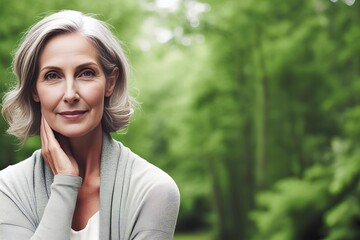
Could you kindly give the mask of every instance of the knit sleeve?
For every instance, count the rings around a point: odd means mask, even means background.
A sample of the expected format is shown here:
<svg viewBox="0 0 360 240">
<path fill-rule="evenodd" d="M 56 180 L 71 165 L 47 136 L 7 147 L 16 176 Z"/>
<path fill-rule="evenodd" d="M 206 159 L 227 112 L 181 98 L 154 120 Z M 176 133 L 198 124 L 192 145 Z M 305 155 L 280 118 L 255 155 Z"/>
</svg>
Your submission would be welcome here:
<svg viewBox="0 0 360 240">
<path fill-rule="evenodd" d="M 138 214 L 132 237 L 130 238 L 133 240 L 169 240 L 173 239 L 180 203 L 180 193 L 174 181 L 167 181 L 153 187 L 147 194 Z"/>
<path fill-rule="evenodd" d="M 27 183 L 15 184 L 5 179 L 0 179 L 0 240 L 41 240 L 45 239 L 60 240 L 69 239 L 72 218 L 75 207 L 78 191 L 81 185 L 82 179 L 76 176 L 62 175 L 56 175 L 51 186 L 51 195 L 47 204 L 43 215 L 38 226 L 34 225 L 33 209 L 28 209 L 36 206 L 28 203 L 32 200 L 30 196 L 32 189 L 26 189 Z"/>
</svg>

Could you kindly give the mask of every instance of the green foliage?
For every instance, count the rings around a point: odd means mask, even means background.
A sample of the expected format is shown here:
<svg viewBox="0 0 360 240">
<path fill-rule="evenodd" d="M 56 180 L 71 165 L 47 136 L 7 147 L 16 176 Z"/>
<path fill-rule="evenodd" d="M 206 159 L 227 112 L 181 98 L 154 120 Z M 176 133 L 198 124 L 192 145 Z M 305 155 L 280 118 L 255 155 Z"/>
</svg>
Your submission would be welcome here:
<svg viewBox="0 0 360 240">
<path fill-rule="evenodd" d="M 327 240 L 346 239 L 355 239 L 359 238 L 360 234 L 359 228 L 355 226 L 357 226 L 357 222 L 359 222 L 360 217 L 359 194 L 359 188 L 356 195 L 350 196 L 343 201 L 332 209 L 326 213 L 326 224 L 328 228 L 328 235 L 326 238 Z"/>
<path fill-rule="evenodd" d="M 351 142 L 338 139 L 333 140 L 331 156 L 333 160 L 331 165 L 317 165 L 307 170 L 303 179 L 296 179 L 290 178 L 282 180 L 276 184 L 271 191 L 260 193 L 258 196 L 258 202 L 259 210 L 252 212 L 252 217 L 257 224 L 258 234 L 255 234 L 254 239 L 263 239 L 266 235 L 266 239 L 326 239 L 330 240 L 337 239 L 358 239 L 360 236 L 359 226 L 360 214 L 360 205 L 359 201 L 360 191 L 360 167 L 359 152 L 358 148 L 353 145 L 356 141 Z M 352 126 L 354 122 L 354 118 L 350 117 L 346 121 L 348 126 Z M 355 108 L 352 112 L 358 112 Z"/>
<path fill-rule="evenodd" d="M 359 165 L 360 157 L 360 151 L 356 149 L 351 149 L 350 143 L 346 141 L 334 140 L 333 147 L 334 154 L 335 160 L 333 169 L 334 175 L 333 181 L 330 186 L 330 191 L 334 194 L 338 194 L 354 179 L 358 178 L 360 171 L 360 163 Z"/>
<path fill-rule="evenodd" d="M 253 212 L 252 217 L 257 224 L 258 234 L 255 234 L 254 239 L 297 239 L 358 239 L 360 235 L 358 228 L 360 216 L 360 205 L 358 200 L 360 192 L 359 184 L 360 168 L 358 151 L 350 151 L 350 158 L 348 149 L 344 154 L 345 146 L 341 144 L 338 140 L 335 144 L 334 155 L 335 160 L 331 168 L 324 166 L 315 166 L 307 170 L 304 179 L 295 179 L 291 178 L 282 180 L 276 184 L 271 191 L 260 193 L 258 196 L 258 202 L 259 210 Z"/>
<path fill-rule="evenodd" d="M 329 182 L 329 173 L 322 166 L 314 166 L 306 172 L 306 176 L 303 180 L 291 178 L 282 180 L 277 183 L 272 191 L 265 192 L 258 194 L 258 200 L 259 210 L 255 211 L 252 215 L 257 224 L 258 233 L 254 239 L 268 239 L 272 240 L 289 239 L 307 239 L 300 237 L 304 232 L 314 224 L 318 224 L 318 216 L 323 212 L 331 198 L 328 188 Z M 321 235 L 320 229 L 313 229 L 320 232 L 312 232 L 312 239 L 318 239 Z"/>
</svg>

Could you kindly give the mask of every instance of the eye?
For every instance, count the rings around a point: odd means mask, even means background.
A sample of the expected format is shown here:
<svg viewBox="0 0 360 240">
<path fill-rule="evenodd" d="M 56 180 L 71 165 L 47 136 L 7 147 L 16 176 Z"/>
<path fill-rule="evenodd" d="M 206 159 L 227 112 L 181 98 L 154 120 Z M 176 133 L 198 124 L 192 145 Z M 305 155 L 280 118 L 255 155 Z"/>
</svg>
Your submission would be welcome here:
<svg viewBox="0 0 360 240">
<path fill-rule="evenodd" d="M 55 72 L 50 72 L 46 74 L 45 75 L 45 80 L 55 80 L 60 78 L 60 76 Z"/>
<path fill-rule="evenodd" d="M 93 70 L 89 69 L 86 69 L 82 71 L 79 75 L 79 77 L 83 77 L 88 78 L 93 77 L 95 76 L 95 72 Z"/>
</svg>

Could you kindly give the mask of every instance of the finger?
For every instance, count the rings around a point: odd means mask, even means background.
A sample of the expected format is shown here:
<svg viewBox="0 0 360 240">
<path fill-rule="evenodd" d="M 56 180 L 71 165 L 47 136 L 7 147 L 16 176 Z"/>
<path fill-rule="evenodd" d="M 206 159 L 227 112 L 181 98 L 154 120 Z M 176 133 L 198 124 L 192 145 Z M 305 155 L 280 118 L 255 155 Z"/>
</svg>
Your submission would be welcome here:
<svg viewBox="0 0 360 240">
<path fill-rule="evenodd" d="M 56 169 L 52 161 L 46 161 L 52 171 L 52 172 L 55 176 L 57 174 Z"/>
<path fill-rule="evenodd" d="M 49 160 L 48 157 L 48 143 L 47 138 L 44 127 L 44 123 L 43 116 L 41 120 L 40 132 L 41 144 L 42 154 L 45 160 L 47 161 Z"/>
<path fill-rule="evenodd" d="M 65 153 L 69 159 L 73 167 L 78 171 L 78 164 L 73 155 L 71 146 L 69 140 L 69 139 L 58 133 L 55 133 L 56 138 L 57 138 L 60 145 L 62 149 Z"/>
<path fill-rule="evenodd" d="M 57 141 L 54 135 L 53 131 L 49 125 L 45 118 L 43 119 L 44 125 L 44 130 L 48 143 L 57 143 Z"/>
<path fill-rule="evenodd" d="M 40 131 L 40 135 L 42 144 L 42 152 L 43 158 L 47 164 L 48 164 L 54 175 L 56 175 L 56 169 L 52 160 L 52 156 L 49 147 L 49 142 L 48 135 L 46 129 L 46 125 L 47 123 L 43 116 L 41 119 Z"/>
<path fill-rule="evenodd" d="M 53 171 L 54 175 L 61 173 L 69 174 L 74 175 L 79 175 L 77 164 L 71 153 L 71 149 L 67 138 L 64 137 L 60 134 L 58 134 L 52 130 L 45 118 L 43 118 L 43 133 L 47 143 L 45 153 L 46 151 L 49 165 Z"/>
<path fill-rule="evenodd" d="M 47 145 L 47 141 L 44 127 L 44 121 L 42 116 L 41 120 L 40 131 L 40 136 L 42 144 L 42 148 L 46 146 Z"/>
</svg>

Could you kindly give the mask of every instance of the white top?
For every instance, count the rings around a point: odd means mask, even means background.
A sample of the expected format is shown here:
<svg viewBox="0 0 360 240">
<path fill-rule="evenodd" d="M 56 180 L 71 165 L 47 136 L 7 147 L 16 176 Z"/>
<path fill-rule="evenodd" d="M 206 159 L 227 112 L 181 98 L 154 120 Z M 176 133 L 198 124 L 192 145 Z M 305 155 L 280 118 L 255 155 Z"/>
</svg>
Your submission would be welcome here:
<svg viewBox="0 0 360 240">
<path fill-rule="evenodd" d="M 71 229 L 70 238 L 70 240 L 99 240 L 99 211 L 98 211 L 89 219 L 87 224 L 84 229 L 77 231 Z"/>
</svg>

